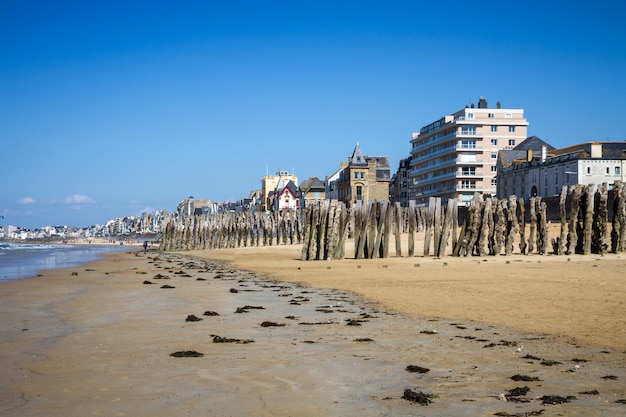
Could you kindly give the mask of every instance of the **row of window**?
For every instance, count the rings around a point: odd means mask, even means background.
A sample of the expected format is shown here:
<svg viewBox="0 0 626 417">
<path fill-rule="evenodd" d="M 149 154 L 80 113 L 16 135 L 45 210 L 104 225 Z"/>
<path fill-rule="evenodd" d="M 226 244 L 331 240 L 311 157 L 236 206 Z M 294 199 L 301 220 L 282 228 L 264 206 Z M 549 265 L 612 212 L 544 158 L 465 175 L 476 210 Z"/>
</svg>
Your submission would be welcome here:
<svg viewBox="0 0 626 417">
<path fill-rule="evenodd" d="M 461 127 L 461 133 L 464 135 L 476 135 L 477 129 L 476 131 L 476 126 L 465 126 Z M 490 128 L 490 129 L 492 133 L 498 132 L 498 126 L 493 124 Z M 511 133 L 515 133 L 516 129 L 516 126 L 508 126 L 508 132 Z"/>
<path fill-rule="evenodd" d="M 470 120 L 474 119 L 474 113 L 470 112 L 468 112 L 467 115 L 467 119 L 471 119 Z M 504 117 L 507 118 L 512 118 L 512 113 L 505 113 Z M 488 118 L 495 118 L 495 113 L 488 113 Z"/>
</svg>

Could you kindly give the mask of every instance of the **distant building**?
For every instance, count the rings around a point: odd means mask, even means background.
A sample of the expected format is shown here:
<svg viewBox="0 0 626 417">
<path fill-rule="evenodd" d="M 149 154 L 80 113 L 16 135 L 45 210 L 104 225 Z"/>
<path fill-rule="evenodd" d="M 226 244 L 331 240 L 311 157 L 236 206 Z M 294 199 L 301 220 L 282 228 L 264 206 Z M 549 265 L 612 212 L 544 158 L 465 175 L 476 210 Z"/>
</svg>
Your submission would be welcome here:
<svg viewBox="0 0 626 417">
<path fill-rule="evenodd" d="M 274 203 L 268 208 L 273 211 L 281 212 L 287 210 L 294 210 L 300 208 L 300 191 L 297 186 L 293 181 L 289 181 L 285 184 L 281 179 L 275 191 L 270 192 L 269 197 Z"/>
<path fill-rule="evenodd" d="M 398 169 L 391 179 L 389 193 L 391 202 L 399 202 L 402 207 L 407 207 L 409 199 L 409 176 L 411 157 L 400 160 Z"/>
<path fill-rule="evenodd" d="M 626 161 L 626 142 L 588 142 L 560 149 L 555 149 L 546 144 L 541 147 L 541 151 L 537 153 L 535 149 L 518 152 L 514 150 L 503 153 L 498 163 L 498 197 L 503 198 L 513 194 L 525 198 L 531 196 L 547 197 L 559 195 L 564 185 L 571 186 L 578 184 L 586 185 L 607 183 L 611 189 L 616 180 L 625 181 Z"/>
<path fill-rule="evenodd" d="M 326 187 L 325 183 L 316 177 L 312 177 L 307 180 L 304 180 L 300 185 L 300 190 L 301 206 L 302 208 L 306 207 L 306 202 L 311 201 L 318 200 L 322 200 L 326 198 Z"/>
<path fill-rule="evenodd" d="M 297 176 L 290 174 L 286 171 L 280 171 L 273 175 L 268 175 L 263 177 L 261 183 L 262 183 L 261 196 L 262 201 L 261 208 L 264 211 L 269 210 L 274 203 L 273 199 L 270 197 L 270 193 L 274 192 L 282 181 L 283 186 L 287 184 L 290 181 L 294 183 L 297 188 L 298 184 L 298 180 Z"/>
<path fill-rule="evenodd" d="M 342 162 L 339 174 L 339 178 L 336 182 L 338 196 L 338 200 L 344 202 L 349 206 L 353 205 L 356 201 L 360 200 L 366 202 L 374 200 L 389 200 L 390 167 L 388 157 L 384 156 L 367 156 L 363 155 L 358 141 L 352 154 L 347 162 Z"/>
<path fill-rule="evenodd" d="M 461 204 L 468 204 L 475 193 L 495 195 L 497 183 L 496 178 L 496 164 L 498 153 L 501 149 L 511 149 L 526 139 L 528 122 L 524 117 L 524 109 L 503 109 L 498 102 L 495 108 L 489 108 L 485 99 L 480 97 L 477 108 L 472 104 L 450 115 L 446 115 L 421 128 L 420 132 L 414 133 L 411 142 L 411 168 L 409 176 L 409 198 L 416 200 L 418 205 L 426 205 L 430 197 L 440 197 L 444 199 L 455 199 Z"/>
</svg>

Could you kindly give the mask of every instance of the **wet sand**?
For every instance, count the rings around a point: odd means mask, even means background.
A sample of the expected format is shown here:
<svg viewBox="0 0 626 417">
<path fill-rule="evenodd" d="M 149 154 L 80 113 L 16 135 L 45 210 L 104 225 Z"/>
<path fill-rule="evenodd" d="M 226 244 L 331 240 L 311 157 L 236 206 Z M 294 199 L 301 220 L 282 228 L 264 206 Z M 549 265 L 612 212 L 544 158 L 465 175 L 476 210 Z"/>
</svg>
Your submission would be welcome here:
<svg viewBox="0 0 626 417">
<path fill-rule="evenodd" d="M 260 416 L 368 416 L 585 415 L 612 416 L 626 413 L 626 352 L 624 314 L 626 262 L 620 257 L 527 257 L 464 259 L 391 258 L 384 260 L 299 261 L 299 246 L 233 249 L 189 254 L 165 254 L 157 251 L 118 253 L 82 267 L 47 271 L 39 277 L 0 284 L 0 365 L 4 373 L 0 385 L 0 413 L 4 416 L 169 416 L 173 415 Z M 407 389 L 409 396 L 432 402 L 425 406 L 404 398 Z M 175 352 L 198 352 L 199 357 L 172 357 Z M 199 257 L 221 258 L 234 264 Z"/>
</svg>

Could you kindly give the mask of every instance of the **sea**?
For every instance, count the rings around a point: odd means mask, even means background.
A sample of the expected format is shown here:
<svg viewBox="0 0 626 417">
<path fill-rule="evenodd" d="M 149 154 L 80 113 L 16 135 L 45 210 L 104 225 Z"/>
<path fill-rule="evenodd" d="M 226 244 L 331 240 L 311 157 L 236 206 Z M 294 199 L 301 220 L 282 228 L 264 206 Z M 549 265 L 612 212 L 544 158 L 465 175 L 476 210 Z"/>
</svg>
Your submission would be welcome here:
<svg viewBox="0 0 626 417">
<path fill-rule="evenodd" d="M 36 276 L 41 271 L 49 269 L 75 267 L 95 260 L 107 253 L 132 250 L 139 250 L 138 246 L 106 245 L 98 245 L 82 244 L 78 245 L 68 244 L 41 244 L 0 242 L 0 283 L 5 281 Z"/>
</svg>

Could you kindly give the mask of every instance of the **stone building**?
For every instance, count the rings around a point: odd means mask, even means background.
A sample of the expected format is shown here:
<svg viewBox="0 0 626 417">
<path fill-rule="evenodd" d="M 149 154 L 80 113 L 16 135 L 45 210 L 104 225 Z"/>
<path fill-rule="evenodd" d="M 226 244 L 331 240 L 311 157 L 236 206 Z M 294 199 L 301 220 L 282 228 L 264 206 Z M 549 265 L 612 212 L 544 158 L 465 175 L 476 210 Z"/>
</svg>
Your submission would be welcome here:
<svg viewBox="0 0 626 417">
<path fill-rule="evenodd" d="M 389 200 L 390 167 L 388 157 L 384 156 L 367 156 L 363 155 L 358 141 L 352 154 L 347 162 L 342 162 L 340 166 L 339 178 L 336 181 L 338 200 L 346 203 L 346 205 L 351 206 L 358 200 L 366 202 L 374 200 Z"/>
<path fill-rule="evenodd" d="M 555 149 L 546 144 L 542 145 L 539 153 L 534 150 L 503 152 L 498 162 L 498 199 L 514 194 L 519 197 L 526 198 L 530 196 L 548 197 L 560 194 L 564 185 L 571 186 L 578 184 L 586 185 L 593 184 L 599 185 L 606 182 L 611 190 L 616 180 L 625 181 L 626 161 L 626 142 L 588 142 L 559 149 Z"/>
</svg>

